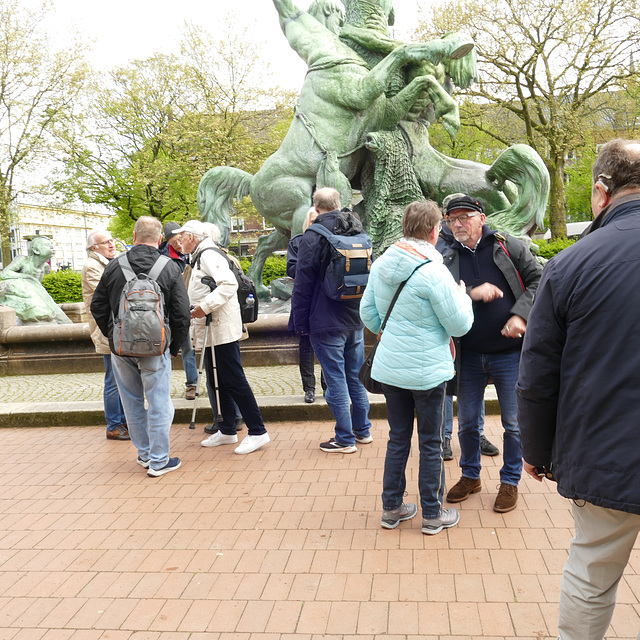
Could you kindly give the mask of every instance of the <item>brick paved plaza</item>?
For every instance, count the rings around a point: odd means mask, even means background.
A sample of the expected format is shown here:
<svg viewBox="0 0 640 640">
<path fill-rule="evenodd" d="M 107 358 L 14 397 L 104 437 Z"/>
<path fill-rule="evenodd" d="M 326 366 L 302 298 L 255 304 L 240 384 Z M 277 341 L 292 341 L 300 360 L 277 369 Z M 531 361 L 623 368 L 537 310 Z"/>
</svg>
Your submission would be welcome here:
<svg viewBox="0 0 640 640">
<path fill-rule="evenodd" d="M 331 434 L 332 423 L 282 423 L 269 425 L 273 443 L 248 457 L 233 454 L 232 447 L 200 448 L 201 433 L 174 425 L 171 451 L 183 458 L 181 470 L 153 480 L 136 463 L 132 444 L 105 440 L 103 427 L 0 429 L 2 499 L 0 503 L 0 640 L 307 640 L 361 638 L 490 640 L 555 638 L 560 576 L 570 542 L 572 521 L 568 503 L 556 495 L 553 486 L 523 479 L 519 509 L 503 516 L 492 512 L 500 458 L 483 458 L 483 491 L 461 505 L 461 525 L 432 537 L 421 535 L 418 518 L 391 531 L 380 528 L 381 488 L 386 422 L 375 421 L 375 443 L 361 446 L 355 455 L 323 454 L 316 445 Z M 609 638 L 634 639 L 640 627 L 640 552 L 635 552 L 619 591 L 619 601 Z M 416 501 L 416 451 L 411 457 L 408 501 Z M 488 415 L 487 432 L 497 443 L 500 426 L 496 418 Z M 447 463 L 447 482 L 458 479 L 456 461 Z"/>
</svg>

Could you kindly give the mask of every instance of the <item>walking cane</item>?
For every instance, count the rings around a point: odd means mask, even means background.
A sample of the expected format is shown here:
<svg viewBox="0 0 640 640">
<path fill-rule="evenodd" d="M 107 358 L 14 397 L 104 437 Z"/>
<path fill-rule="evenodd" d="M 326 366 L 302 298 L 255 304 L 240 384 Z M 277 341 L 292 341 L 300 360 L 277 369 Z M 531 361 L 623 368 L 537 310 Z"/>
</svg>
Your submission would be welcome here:
<svg viewBox="0 0 640 640">
<path fill-rule="evenodd" d="M 211 314 L 207 314 L 205 325 L 205 334 L 201 353 L 196 386 L 196 395 L 193 408 L 191 422 L 188 429 L 195 429 L 195 422 L 197 407 L 197 400 L 199 396 L 200 383 L 204 368 L 205 353 L 209 336 L 209 329 L 211 321 Z M 215 408 L 213 412 L 213 423 L 216 428 L 222 420 L 220 412 L 220 406 L 217 379 L 217 372 L 214 348 L 212 344 L 211 349 L 214 376 L 215 400 Z M 217 286 L 212 277 L 204 276 L 201 281 L 213 291 Z"/>
</svg>

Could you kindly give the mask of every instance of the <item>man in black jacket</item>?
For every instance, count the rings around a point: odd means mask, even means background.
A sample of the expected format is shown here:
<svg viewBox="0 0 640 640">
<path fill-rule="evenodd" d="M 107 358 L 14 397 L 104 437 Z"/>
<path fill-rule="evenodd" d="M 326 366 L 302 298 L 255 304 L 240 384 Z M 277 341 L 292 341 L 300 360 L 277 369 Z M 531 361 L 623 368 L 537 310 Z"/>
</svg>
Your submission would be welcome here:
<svg viewBox="0 0 640 640">
<path fill-rule="evenodd" d="M 322 450 L 328 452 L 351 453 L 356 452 L 356 442 L 363 444 L 372 442 L 371 425 L 368 415 L 369 407 L 367 392 L 358 379 L 358 373 L 364 361 L 364 327 L 359 314 L 360 299 L 336 300 L 325 295 L 322 285 L 326 269 L 331 259 L 331 250 L 328 240 L 309 228 L 303 235 L 299 246 L 292 301 L 292 313 L 296 332 L 309 335 L 312 347 L 321 365 L 327 386 L 326 399 L 336 421 L 334 438 L 320 444 Z M 338 191 L 331 188 L 321 188 L 314 193 L 313 204 L 319 214 L 312 225 L 322 225 L 335 234 L 349 236 L 361 233 L 363 229 L 360 221 L 351 211 L 340 211 L 340 199 Z"/>
<path fill-rule="evenodd" d="M 614 610 L 617 588 L 640 529 L 640 399 L 640 336 L 636 301 L 640 287 L 640 141 L 617 140 L 604 144 L 593 167 L 592 211 L 596 219 L 585 237 L 547 262 L 529 320 L 517 386 L 519 419 L 525 470 L 538 481 L 544 476 L 556 479 L 559 493 L 573 502 L 575 533 L 563 575 L 560 602 L 559 632 L 561 640 L 603 640 Z"/>
<path fill-rule="evenodd" d="M 148 475 L 154 477 L 163 475 L 180 467 L 180 458 L 169 458 L 169 434 L 174 412 L 170 396 L 171 384 L 171 356 L 176 356 L 188 333 L 190 320 L 189 302 L 185 286 L 179 268 L 170 260 L 156 279 L 164 297 L 164 307 L 171 333 L 171 342 L 169 348 L 163 355 L 146 357 L 125 357 L 117 355 L 113 342 L 113 316 L 118 314 L 121 293 L 126 281 L 118 260 L 112 260 L 106 267 L 95 291 L 91 305 L 91 312 L 103 334 L 108 338 L 113 355 L 112 363 L 131 438 L 138 451 L 137 463 L 148 470 Z M 134 227 L 134 246 L 126 255 L 135 274 L 147 274 L 159 258 L 158 247 L 162 237 L 162 226 L 158 219 L 145 216 L 138 219 Z M 145 410 L 145 397 L 149 406 Z"/>
<path fill-rule="evenodd" d="M 457 380 L 458 408 L 458 430 L 461 452 L 460 463 L 462 478 L 448 491 L 447 502 L 457 503 L 467 499 L 470 494 L 481 491 L 481 456 L 479 423 L 483 408 L 485 389 L 491 378 L 498 394 L 503 430 L 503 463 L 500 473 L 500 486 L 493 507 L 496 512 L 503 513 L 516 509 L 522 465 L 515 392 L 522 338 L 527 326 L 527 319 L 541 275 L 542 267 L 522 240 L 491 230 L 485 223 L 484 205 L 478 200 L 464 195 L 447 202 L 445 219 L 455 239 L 443 260 L 456 281 L 463 280 L 473 301 L 474 322 L 470 331 L 458 341 Z"/>
</svg>

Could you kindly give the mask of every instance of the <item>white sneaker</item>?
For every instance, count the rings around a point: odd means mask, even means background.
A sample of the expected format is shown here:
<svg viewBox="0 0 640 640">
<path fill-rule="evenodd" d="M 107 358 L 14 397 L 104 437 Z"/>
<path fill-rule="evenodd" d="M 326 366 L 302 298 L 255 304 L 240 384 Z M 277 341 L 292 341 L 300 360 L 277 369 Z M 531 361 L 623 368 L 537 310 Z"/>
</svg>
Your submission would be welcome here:
<svg viewBox="0 0 640 640">
<path fill-rule="evenodd" d="M 213 447 L 228 444 L 233 444 L 238 442 L 238 438 L 237 435 L 230 435 L 224 434 L 218 431 L 201 442 L 201 445 L 205 447 Z"/>
<path fill-rule="evenodd" d="M 235 454 L 247 454 L 255 451 L 271 441 L 267 432 L 258 436 L 247 435 L 235 450 Z"/>
</svg>

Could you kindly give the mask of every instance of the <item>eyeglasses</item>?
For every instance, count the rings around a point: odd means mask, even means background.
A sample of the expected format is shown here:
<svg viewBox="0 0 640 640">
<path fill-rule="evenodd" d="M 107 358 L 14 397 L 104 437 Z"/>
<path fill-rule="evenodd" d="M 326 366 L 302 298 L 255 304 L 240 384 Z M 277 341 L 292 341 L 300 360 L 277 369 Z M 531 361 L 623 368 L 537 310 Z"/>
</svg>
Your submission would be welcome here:
<svg viewBox="0 0 640 640">
<path fill-rule="evenodd" d="M 468 222 L 470 218 L 480 215 L 479 211 L 478 213 L 466 214 L 454 217 L 445 217 L 445 221 L 448 227 L 453 227 L 456 222 L 464 225 Z"/>
<path fill-rule="evenodd" d="M 102 246 L 110 244 L 115 244 L 116 240 L 112 238 L 98 243 L 94 243 L 94 246 Z"/>
</svg>

